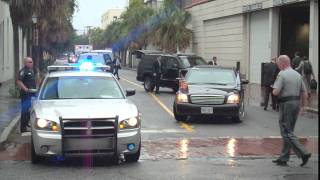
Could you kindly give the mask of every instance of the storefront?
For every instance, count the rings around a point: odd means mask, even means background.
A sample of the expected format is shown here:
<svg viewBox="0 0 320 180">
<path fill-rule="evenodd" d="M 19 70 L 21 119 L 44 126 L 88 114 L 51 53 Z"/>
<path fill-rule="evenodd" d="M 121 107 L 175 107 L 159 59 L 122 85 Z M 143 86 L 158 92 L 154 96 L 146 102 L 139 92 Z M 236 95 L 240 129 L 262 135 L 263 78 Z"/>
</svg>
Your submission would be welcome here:
<svg viewBox="0 0 320 180">
<path fill-rule="evenodd" d="M 208 60 L 217 55 L 219 65 L 231 65 L 235 66 L 236 62 L 240 62 L 241 72 L 246 75 L 250 82 L 260 84 L 261 76 L 261 63 L 270 61 L 272 57 L 282 54 L 286 54 L 293 58 L 294 51 L 300 51 L 303 56 L 307 56 L 313 65 L 317 80 L 318 78 L 318 4 L 318 0 L 271 0 L 259 2 L 255 1 L 239 1 L 239 3 L 232 3 L 231 1 L 217 0 L 212 1 L 203 1 L 192 5 L 187 8 L 192 14 L 192 21 L 191 26 L 194 33 L 192 51 L 202 56 Z"/>
</svg>

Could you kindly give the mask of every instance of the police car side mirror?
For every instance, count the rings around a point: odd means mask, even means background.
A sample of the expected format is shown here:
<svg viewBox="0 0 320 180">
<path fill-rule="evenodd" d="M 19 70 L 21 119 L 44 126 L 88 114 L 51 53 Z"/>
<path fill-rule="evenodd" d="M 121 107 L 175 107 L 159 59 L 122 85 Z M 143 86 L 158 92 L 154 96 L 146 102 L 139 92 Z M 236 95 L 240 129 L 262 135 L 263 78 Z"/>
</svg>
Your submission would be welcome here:
<svg viewBox="0 0 320 180">
<path fill-rule="evenodd" d="M 132 96 L 135 95 L 136 92 L 135 89 L 128 89 L 127 88 L 126 93 L 127 98 L 128 96 Z"/>
</svg>

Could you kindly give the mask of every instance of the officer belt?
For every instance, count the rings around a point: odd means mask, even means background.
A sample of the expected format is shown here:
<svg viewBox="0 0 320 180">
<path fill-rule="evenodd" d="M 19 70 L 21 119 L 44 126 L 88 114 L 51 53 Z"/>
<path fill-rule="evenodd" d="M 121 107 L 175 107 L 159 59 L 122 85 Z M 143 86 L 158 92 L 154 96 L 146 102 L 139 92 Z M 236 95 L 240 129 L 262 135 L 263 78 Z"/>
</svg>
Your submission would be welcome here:
<svg viewBox="0 0 320 180">
<path fill-rule="evenodd" d="M 278 102 L 281 103 L 283 103 L 289 101 L 296 100 L 300 100 L 300 96 L 285 96 L 287 97 L 282 97 L 278 98 Z"/>
</svg>

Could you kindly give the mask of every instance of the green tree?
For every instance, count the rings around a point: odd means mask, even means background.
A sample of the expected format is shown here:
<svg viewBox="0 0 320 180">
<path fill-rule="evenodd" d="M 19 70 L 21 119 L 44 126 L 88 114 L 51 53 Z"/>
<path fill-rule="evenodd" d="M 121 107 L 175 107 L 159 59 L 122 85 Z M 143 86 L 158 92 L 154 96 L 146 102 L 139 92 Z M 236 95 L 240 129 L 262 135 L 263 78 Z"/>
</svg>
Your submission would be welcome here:
<svg viewBox="0 0 320 180">
<path fill-rule="evenodd" d="M 10 14 L 12 21 L 13 28 L 14 46 L 14 61 L 15 79 L 19 68 L 19 36 L 18 31 L 21 26 L 24 36 L 27 35 L 28 43 L 28 47 L 30 47 L 29 41 L 30 39 L 29 35 L 32 27 L 32 23 L 31 18 L 34 13 L 40 17 L 39 24 L 40 33 L 39 34 L 40 46 L 44 46 L 45 49 L 51 50 L 59 43 L 65 43 L 67 39 L 66 37 L 68 33 L 70 33 L 72 29 L 71 21 L 73 13 L 76 7 L 76 0 L 11 0 L 6 0 L 10 6 Z M 39 68 L 39 63 L 37 60 L 34 67 Z M 28 55 L 32 54 L 28 51 Z"/>
<path fill-rule="evenodd" d="M 190 44 L 192 37 L 192 31 L 185 26 L 190 22 L 191 18 L 191 14 L 188 12 L 176 6 L 173 0 L 165 0 L 163 6 L 160 10 L 158 14 L 156 15 L 159 23 L 155 25 L 153 33 L 155 35 L 151 37 L 151 40 L 154 45 L 159 47 L 163 50 L 173 53 L 177 52 L 178 49 L 183 50 L 187 48 Z"/>
</svg>

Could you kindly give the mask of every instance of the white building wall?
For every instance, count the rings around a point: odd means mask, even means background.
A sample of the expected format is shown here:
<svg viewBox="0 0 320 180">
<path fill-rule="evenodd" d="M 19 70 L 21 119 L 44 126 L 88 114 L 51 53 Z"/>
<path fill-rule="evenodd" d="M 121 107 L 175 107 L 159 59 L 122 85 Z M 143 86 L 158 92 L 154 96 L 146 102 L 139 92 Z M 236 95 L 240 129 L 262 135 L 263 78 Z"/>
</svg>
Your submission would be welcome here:
<svg viewBox="0 0 320 180">
<path fill-rule="evenodd" d="M 114 22 L 114 17 L 116 17 L 116 19 L 119 19 L 121 15 L 124 11 L 124 9 L 110 9 L 104 13 L 101 18 L 101 28 L 104 29 L 110 24 L 111 24 L 113 20 Z"/>
<path fill-rule="evenodd" d="M 10 17 L 9 6 L 8 4 L 1 1 L 0 2 L 0 53 L 0 82 L 4 82 L 13 78 L 14 76 L 14 68 L 13 49 L 13 34 L 11 18 Z"/>
<path fill-rule="evenodd" d="M 250 14 L 255 12 L 264 10 L 268 12 L 265 15 L 267 19 L 265 27 L 266 27 L 266 36 L 264 40 L 265 56 L 262 62 L 270 61 L 271 57 L 278 55 L 279 51 L 279 6 L 301 2 L 307 2 L 307 0 L 285 0 L 287 1 L 275 0 L 214 0 L 198 4 L 194 6 L 190 6 L 187 10 L 191 13 L 192 17 L 191 28 L 193 32 L 192 47 L 193 52 L 202 56 L 207 60 L 211 59 L 214 54 L 218 59 L 218 64 L 225 65 L 235 65 L 236 61 L 240 61 L 241 72 L 250 80 L 250 74 L 259 76 L 254 81 L 258 83 L 258 79 L 260 79 L 260 66 L 259 71 L 250 64 L 255 59 L 250 59 L 250 52 L 252 49 L 250 41 Z M 318 47 L 318 20 L 318 0 L 311 0 L 310 19 L 310 49 L 310 59 L 314 65 L 316 74 L 318 74 L 318 51 L 314 49 Z M 245 8 L 250 8 L 246 13 Z M 256 64 L 261 63 L 262 59 L 261 59 Z"/>
<path fill-rule="evenodd" d="M 313 66 L 314 73 L 316 77 L 317 82 L 319 82 L 319 73 L 318 69 L 319 65 L 319 50 L 318 52 L 319 46 L 319 41 L 318 37 L 319 33 L 319 26 L 318 21 L 319 23 L 319 19 L 318 17 L 319 13 L 318 8 L 319 10 L 318 1 L 319 0 L 311 0 L 310 5 L 310 24 L 309 43 L 309 58 Z"/>
</svg>

